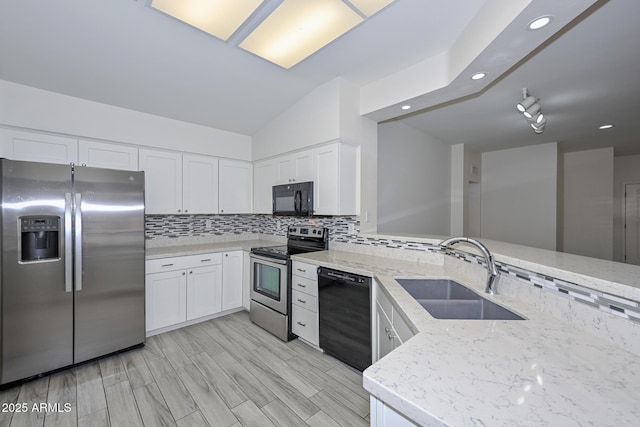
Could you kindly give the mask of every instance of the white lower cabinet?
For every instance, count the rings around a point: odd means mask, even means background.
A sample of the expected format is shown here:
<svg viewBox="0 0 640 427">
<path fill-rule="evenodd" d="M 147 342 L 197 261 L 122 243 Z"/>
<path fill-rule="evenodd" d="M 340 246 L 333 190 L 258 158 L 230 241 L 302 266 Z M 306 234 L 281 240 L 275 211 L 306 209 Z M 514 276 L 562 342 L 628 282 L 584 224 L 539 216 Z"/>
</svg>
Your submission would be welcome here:
<svg viewBox="0 0 640 427">
<path fill-rule="evenodd" d="M 372 396 L 370 398 L 370 427 L 412 427 L 418 425 L 413 422 L 383 402 Z"/>
<path fill-rule="evenodd" d="M 220 312 L 222 308 L 221 302 L 222 290 L 222 265 L 216 265 L 207 267 L 189 268 L 187 276 L 187 297 L 186 320 L 191 320 Z"/>
<path fill-rule="evenodd" d="M 399 346 L 398 338 L 390 320 L 378 304 L 376 304 L 376 311 L 377 319 L 376 323 L 377 337 L 377 347 L 375 353 L 377 356 L 374 359 L 379 360 L 398 346 Z"/>
<path fill-rule="evenodd" d="M 397 307 L 376 282 L 374 310 L 375 316 L 375 335 L 373 339 L 374 347 L 373 353 L 374 358 L 374 362 L 380 359 L 393 350 L 412 337 L 414 333 L 402 317 Z"/>
<path fill-rule="evenodd" d="M 294 334 L 311 344 L 317 346 L 319 345 L 319 336 L 318 295 L 317 266 L 296 261 L 292 262 L 292 299 L 291 303 L 292 311 L 291 329 Z"/>
<path fill-rule="evenodd" d="M 167 327 L 168 326 L 186 321 L 186 297 L 187 293 L 186 276 L 186 270 L 178 270 L 152 274 L 147 274 L 146 279 L 146 330 L 150 331 Z"/>
<path fill-rule="evenodd" d="M 223 311 L 242 307 L 243 303 L 243 251 L 235 251 L 233 252 L 225 252 L 223 255 L 222 280 L 222 309 Z"/>
<path fill-rule="evenodd" d="M 188 324 L 214 317 L 218 313 L 242 307 L 243 277 L 242 265 L 243 251 L 225 252 L 150 260 L 146 262 L 146 331 L 152 334 L 172 329 Z"/>
</svg>

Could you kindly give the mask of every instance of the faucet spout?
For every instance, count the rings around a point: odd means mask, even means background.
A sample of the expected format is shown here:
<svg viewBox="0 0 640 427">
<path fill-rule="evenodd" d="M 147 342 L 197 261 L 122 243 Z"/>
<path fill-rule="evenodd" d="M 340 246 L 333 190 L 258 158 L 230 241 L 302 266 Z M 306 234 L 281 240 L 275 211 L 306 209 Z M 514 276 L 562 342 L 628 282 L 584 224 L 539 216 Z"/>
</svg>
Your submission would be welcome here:
<svg viewBox="0 0 640 427">
<path fill-rule="evenodd" d="M 467 237 L 452 237 L 441 242 L 440 247 L 444 250 L 448 249 L 453 245 L 459 243 L 467 243 L 476 247 L 483 255 L 487 264 L 488 275 L 485 292 L 491 294 L 496 294 L 496 280 L 499 274 L 493 256 L 487 247 L 479 241 L 475 239 Z"/>
</svg>

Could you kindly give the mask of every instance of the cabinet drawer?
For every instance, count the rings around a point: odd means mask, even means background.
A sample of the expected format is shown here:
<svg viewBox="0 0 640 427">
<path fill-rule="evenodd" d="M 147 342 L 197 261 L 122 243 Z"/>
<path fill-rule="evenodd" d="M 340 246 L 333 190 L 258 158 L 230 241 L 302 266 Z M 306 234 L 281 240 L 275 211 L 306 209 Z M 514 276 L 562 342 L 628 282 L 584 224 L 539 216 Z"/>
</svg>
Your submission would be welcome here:
<svg viewBox="0 0 640 427">
<path fill-rule="evenodd" d="M 297 261 L 292 261 L 292 274 L 317 281 L 317 271 L 318 267 L 316 265 L 310 264 L 305 263 Z"/>
<path fill-rule="evenodd" d="M 314 345 L 318 345 L 319 341 L 318 314 L 296 305 L 292 305 L 292 332 L 302 338 Z"/>
<path fill-rule="evenodd" d="M 180 258 L 185 258 L 185 262 L 187 263 L 187 268 L 222 264 L 222 260 L 223 254 L 221 253 L 205 253 L 207 254 L 191 255 L 182 257 Z"/>
<path fill-rule="evenodd" d="M 175 257 L 171 258 L 165 258 L 150 260 L 146 261 L 146 274 L 157 273 L 166 271 L 183 270 L 188 268 L 188 264 L 185 259 L 185 257 Z"/>
<path fill-rule="evenodd" d="M 317 279 L 309 279 L 304 277 L 298 276 L 294 274 L 292 277 L 292 287 L 293 291 L 300 291 L 312 296 L 317 297 L 318 293 L 318 288 Z"/>
<path fill-rule="evenodd" d="M 191 268 L 211 265 L 222 264 L 222 253 L 207 253 L 209 254 L 193 255 L 176 257 L 156 259 L 146 261 L 146 272 L 147 274 Z"/>
<path fill-rule="evenodd" d="M 292 304 L 302 307 L 313 312 L 317 312 L 317 297 L 298 291 L 294 289 L 292 292 Z"/>
</svg>

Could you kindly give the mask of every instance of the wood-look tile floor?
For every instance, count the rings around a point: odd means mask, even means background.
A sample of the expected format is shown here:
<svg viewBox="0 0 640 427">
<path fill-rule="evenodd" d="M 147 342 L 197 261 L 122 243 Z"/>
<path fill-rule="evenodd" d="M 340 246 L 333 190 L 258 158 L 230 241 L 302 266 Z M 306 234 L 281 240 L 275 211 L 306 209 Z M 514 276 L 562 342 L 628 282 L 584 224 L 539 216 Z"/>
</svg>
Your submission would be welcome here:
<svg viewBox="0 0 640 427">
<path fill-rule="evenodd" d="M 74 426 L 176 426 L 180 427 L 217 426 L 369 426 L 369 395 L 362 387 L 362 378 L 360 373 L 296 340 L 284 343 L 250 322 L 247 312 L 238 312 L 219 318 L 148 338 L 145 347 L 96 361 L 44 377 L 0 392 L 0 427 L 37 426 L 55 427 Z M 51 410 L 58 403 L 59 411 L 33 411 L 34 404 L 46 403 Z M 15 412 L 16 404 L 26 404 L 27 412 Z"/>
</svg>

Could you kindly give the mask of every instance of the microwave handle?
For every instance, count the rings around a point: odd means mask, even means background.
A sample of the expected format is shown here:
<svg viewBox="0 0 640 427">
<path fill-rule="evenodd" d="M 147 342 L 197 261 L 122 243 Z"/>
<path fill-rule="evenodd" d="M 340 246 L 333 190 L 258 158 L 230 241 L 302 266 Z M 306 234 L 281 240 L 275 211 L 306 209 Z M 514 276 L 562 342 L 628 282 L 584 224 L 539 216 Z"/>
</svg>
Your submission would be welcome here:
<svg viewBox="0 0 640 427">
<path fill-rule="evenodd" d="M 300 190 L 296 190 L 294 196 L 294 209 L 296 213 L 296 214 L 300 214 L 300 212 L 302 208 L 302 194 Z"/>
</svg>

